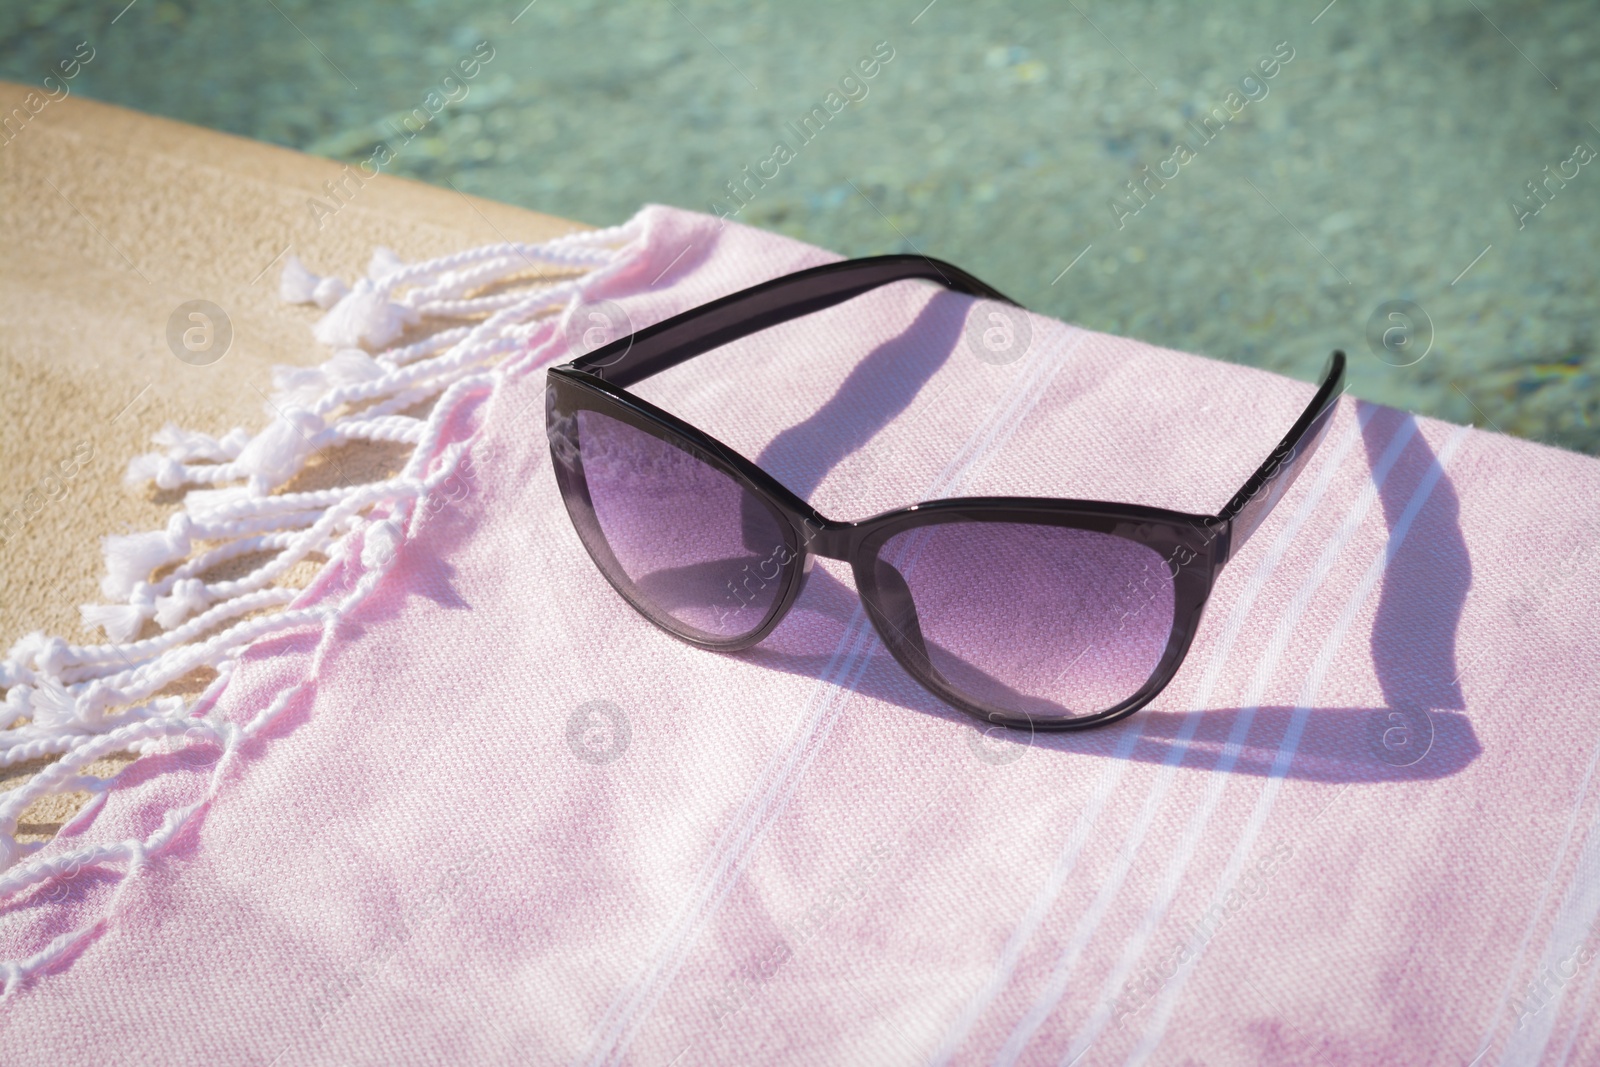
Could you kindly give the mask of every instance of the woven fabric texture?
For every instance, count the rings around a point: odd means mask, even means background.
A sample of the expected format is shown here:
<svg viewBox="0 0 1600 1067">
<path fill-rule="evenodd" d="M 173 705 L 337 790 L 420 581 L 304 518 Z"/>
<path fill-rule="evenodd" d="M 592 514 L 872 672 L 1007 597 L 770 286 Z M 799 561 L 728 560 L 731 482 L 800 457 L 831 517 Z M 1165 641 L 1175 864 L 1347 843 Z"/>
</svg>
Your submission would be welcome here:
<svg viewBox="0 0 1600 1067">
<path fill-rule="evenodd" d="M 172 812 L 211 797 L 171 845 L 122 876 L 90 865 L 0 901 L 0 955 L 19 959 L 88 924 L 94 936 L 0 1003 L 0 1062 L 11 1064 L 896 1063 L 1175 1064 L 1592 1063 L 1600 1059 L 1595 954 L 1600 895 L 1598 811 L 1600 462 L 1344 399 L 1312 464 L 1221 577 L 1186 666 L 1152 706 L 1109 728 L 1065 735 L 985 734 L 912 683 L 869 629 L 845 567 L 822 560 L 789 618 L 757 649 L 723 656 L 685 646 L 646 623 L 607 586 L 581 547 L 555 489 L 544 431 L 543 367 L 570 351 L 553 323 L 489 392 L 457 405 L 436 447 L 462 445 L 471 460 L 423 510 L 371 592 L 334 624 L 275 634 L 240 659 L 211 713 L 241 726 L 278 707 L 212 786 L 215 753 L 204 746 L 141 758 L 48 849 L 145 837 Z M 1312 394 L 1309 384 L 1030 316 L 1004 362 L 983 345 L 987 304 L 906 282 L 729 346 L 640 384 L 638 393 L 718 435 L 835 518 L 859 518 L 922 498 L 997 493 L 1103 499 L 1214 513 L 1266 456 Z M 563 320 L 622 313 L 634 329 L 750 284 L 836 257 L 792 240 L 678 210 L 646 208 L 623 258 Z M 343 552 L 297 604 L 343 596 L 364 578 L 372 553 Z"/>
</svg>

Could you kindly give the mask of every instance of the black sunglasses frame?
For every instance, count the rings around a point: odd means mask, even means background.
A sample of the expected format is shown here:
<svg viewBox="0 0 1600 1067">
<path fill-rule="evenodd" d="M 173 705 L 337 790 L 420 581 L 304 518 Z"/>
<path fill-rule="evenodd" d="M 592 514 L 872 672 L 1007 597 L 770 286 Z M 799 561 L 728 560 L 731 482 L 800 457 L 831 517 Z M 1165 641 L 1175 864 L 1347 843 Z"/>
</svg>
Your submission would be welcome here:
<svg viewBox="0 0 1600 1067">
<path fill-rule="evenodd" d="M 691 645 L 729 652 L 756 645 L 773 631 L 796 601 L 817 556 L 850 563 L 865 612 L 891 654 L 917 683 L 953 707 L 992 725 L 1038 730 L 1066 730 L 1111 723 L 1143 707 L 1171 682 L 1194 639 L 1215 578 L 1298 476 L 1324 435 L 1343 385 L 1345 355 L 1334 351 L 1315 396 L 1290 431 L 1234 497 L 1213 517 L 1131 504 L 1028 497 L 965 497 L 922 502 L 855 522 L 830 520 L 751 461 L 703 431 L 630 393 L 626 386 L 745 336 L 837 304 L 892 282 L 922 279 L 971 296 L 1021 306 L 957 267 L 921 256 L 899 255 L 842 261 L 787 275 L 687 311 L 547 371 L 547 429 L 558 487 L 581 541 L 603 575 L 626 601 L 658 626 Z M 1166 647 L 1151 676 L 1135 693 L 1108 709 L 1070 718 L 1036 717 L 974 701 L 951 686 L 930 661 L 916 623 L 915 608 L 892 566 L 880 574 L 880 549 L 889 538 L 913 528 L 949 522 L 997 522 L 1051 525 L 1107 533 L 1148 547 L 1160 555 L 1172 580 L 1174 616 Z M 583 409 L 602 414 L 673 445 L 734 480 L 769 510 L 786 537 L 776 581 L 784 583 L 758 626 L 729 638 L 691 627 L 663 610 L 633 584 L 607 546 L 583 474 L 576 414 Z"/>
</svg>

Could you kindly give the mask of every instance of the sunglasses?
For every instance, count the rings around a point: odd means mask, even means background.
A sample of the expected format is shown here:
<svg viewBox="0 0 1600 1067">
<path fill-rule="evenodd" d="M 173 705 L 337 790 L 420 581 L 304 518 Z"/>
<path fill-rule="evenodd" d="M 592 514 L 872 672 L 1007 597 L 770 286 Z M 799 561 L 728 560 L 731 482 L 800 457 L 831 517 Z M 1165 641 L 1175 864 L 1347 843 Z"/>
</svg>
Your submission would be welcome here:
<svg viewBox="0 0 1600 1067">
<path fill-rule="evenodd" d="M 701 648 L 729 651 L 753 646 L 771 633 L 795 603 L 817 556 L 849 563 L 866 616 L 893 657 L 920 685 L 951 706 L 989 723 L 1032 729 L 1071 729 L 1112 722 L 1145 706 L 1172 680 L 1192 642 L 1215 579 L 1300 473 L 1325 433 L 1344 378 L 1345 354 L 1335 351 L 1313 400 L 1273 452 L 1219 513 L 1209 517 L 1125 503 L 1019 497 L 966 497 L 926 501 L 857 522 L 831 521 L 752 462 L 704 432 L 630 393 L 627 387 L 702 353 L 895 282 L 921 280 L 975 297 L 1018 305 L 955 266 L 921 256 L 893 255 L 838 262 L 787 275 L 684 312 L 548 371 L 547 430 L 558 487 L 580 539 L 602 574 L 631 606 L 666 632 Z"/>
</svg>

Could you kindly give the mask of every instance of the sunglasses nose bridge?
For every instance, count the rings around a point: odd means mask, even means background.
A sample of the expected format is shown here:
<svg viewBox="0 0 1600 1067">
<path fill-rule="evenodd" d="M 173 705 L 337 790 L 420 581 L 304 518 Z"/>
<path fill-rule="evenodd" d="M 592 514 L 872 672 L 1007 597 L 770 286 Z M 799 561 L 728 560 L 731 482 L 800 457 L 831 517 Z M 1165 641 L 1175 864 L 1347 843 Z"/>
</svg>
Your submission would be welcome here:
<svg viewBox="0 0 1600 1067">
<path fill-rule="evenodd" d="M 852 559 L 854 523 L 815 522 L 807 518 L 800 524 L 801 544 L 804 551 L 810 555 L 849 563 Z"/>
</svg>

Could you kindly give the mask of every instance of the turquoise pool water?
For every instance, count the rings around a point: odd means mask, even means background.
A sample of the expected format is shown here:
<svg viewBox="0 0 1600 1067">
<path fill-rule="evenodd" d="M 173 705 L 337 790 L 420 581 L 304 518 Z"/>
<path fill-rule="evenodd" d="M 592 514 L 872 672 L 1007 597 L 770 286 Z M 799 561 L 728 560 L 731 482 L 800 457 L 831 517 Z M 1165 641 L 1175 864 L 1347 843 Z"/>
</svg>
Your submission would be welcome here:
<svg viewBox="0 0 1600 1067">
<path fill-rule="evenodd" d="M 0 77 L 36 83 L 90 42 L 69 91 L 353 162 L 368 158 L 407 121 L 416 130 L 383 169 L 590 223 L 612 224 L 650 200 L 722 212 L 853 255 L 911 249 L 957 262 L 1033 308 L 1097 328 L 1311 378 L 1334 346 L 1353 355 L 1353 391 L 1364 397 L 1600 455 L 1600 366 L 1594 326 L 1600 256 L 1600 14 L 1591 0 L 1350 0 L 1202 5 L 1171 0 L 990 4 L 966 2 L 738 4 L 690 0 L 605 4 L 572 0 L 313 4 L 302 0 L 248 2 L 15 0 L 0 9 Z"/>
</svg>

